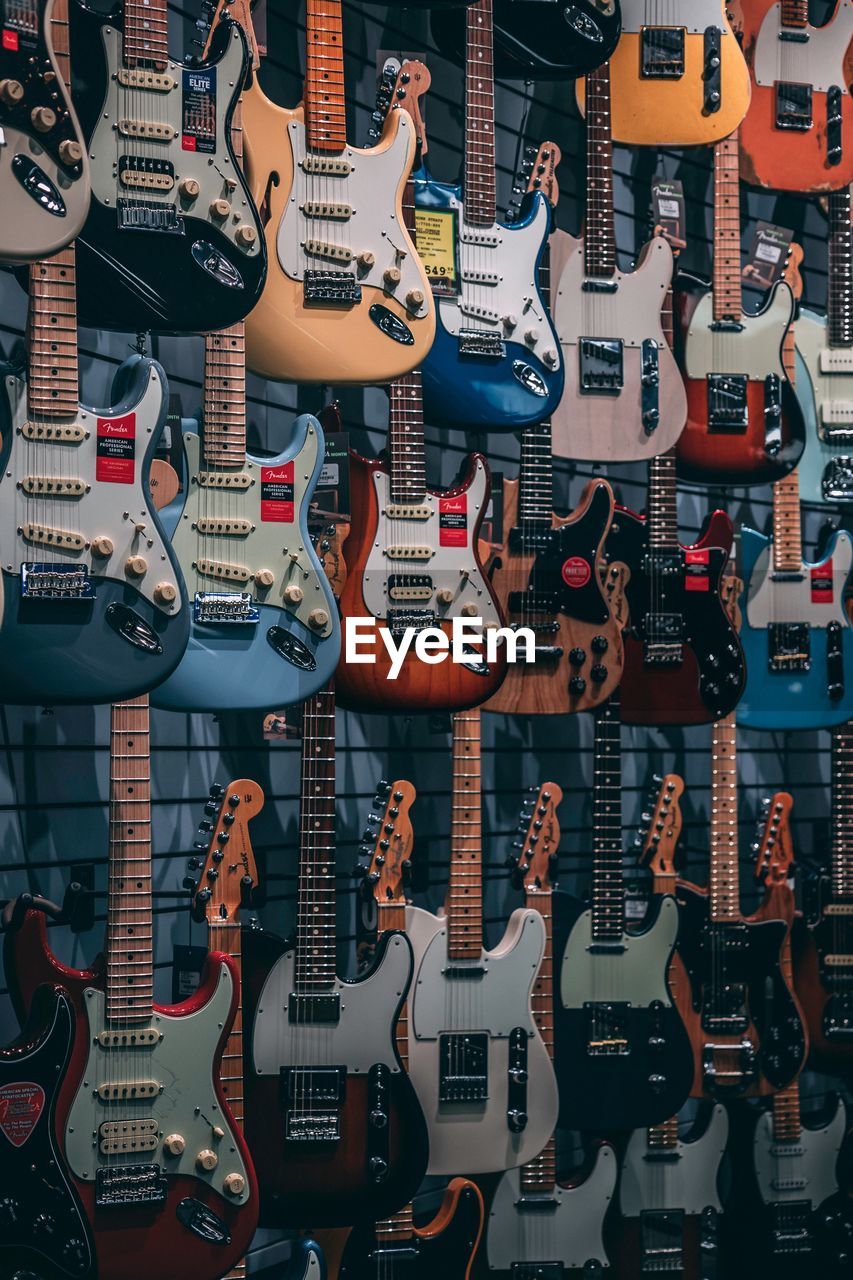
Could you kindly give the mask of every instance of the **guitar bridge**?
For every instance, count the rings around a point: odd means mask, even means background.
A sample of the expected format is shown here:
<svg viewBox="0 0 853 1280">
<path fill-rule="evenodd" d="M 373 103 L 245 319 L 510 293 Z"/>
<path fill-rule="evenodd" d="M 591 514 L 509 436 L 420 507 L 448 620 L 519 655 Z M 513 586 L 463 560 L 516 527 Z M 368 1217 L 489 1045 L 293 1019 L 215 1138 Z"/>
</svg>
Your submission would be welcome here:
<svg viewBox="0 0 853 1280">
<path fill-rule="evenodd" d="M 53 564 L 40 562 L 30 562 L 21 564 L 21 591 L 22 599 L 34 600 L 43 599 L 54 601 L 77 601 L 95 598 L 95 589 L 88 572 L 84 567 L 75 565 Z"/>
<path fill-rule="evenodd" d="M 258 623 L 260 617 L 260 613 L 249 593 L 241 592 L 232 593 L 226 592 L 197 592 L 194 597 L 193 606 L 193 621 L 198 624 L 212 624 L 241 625 Z"/>
<path fill-rule="evenodd" d="M 745 432 L 748 426 L 748 412 L 747 395 L 748 379 L 746 375 L 710 374 L 707 379 L 708 432 L 717 433 L 737 434 Z"/>
<path fill-rule="evenodd" d="M 580 394 L 617 394 L 622 390 L 624 383 L 623 358 L 623 343 L 621 339 L 580 338 L 579 343 L 580 377 Z"/>
<path fill-rule="evenodd" d="M 771 1252 L 773 1257 L 803 1257 L 812 1255 L 813 1245 L 810 1223 L 812 1214 L 812 1205 L 809 1200 L 776 1202 L 769 1205 L 771 1220 Z"/>
<path fill-rule="evenodd" d="M 468 328 L 461 328 L 458 333 L 458 349 L 460 356 L 468 356 L 499 360 L 504 358 L 506 354 L 505 344 L 499 335 L 488 331 Z"/>
<path fill-rule="evenodd" d="M 354 276 L 344 272 L 316 270 L 305 270 L 303 278 L 303 301 L 306 306 L 336 307 L 347 308 L 361 302 L 362 296 L 361 288 Z"/>
<path fill-rule="evenodd" d="M 774 673 L 808 672 L 811 668 L 810 655 L 810 624 L 805 623 L 770 623 L 767 630 L 768 640 L 768 666 L 770 671 Z"/>
<path fill-rule="evenodd" d="M 757 1074 L 757 1058 L 754 1046 L 747 1038 L 735 1043 L 704 1043 L 702 1052 L 703 1086 L 706 1092 L 713 1093 L 739 1094 L 755 1081 Z"/>
<path fill-rule="evenodd" d="M 641 1272 L 642 1276 L 664 1274 L 683 1275 L 684 1210 L 642 1210 L 640 1216 L 641 1252 Z"/>
<path fill-rule="evenodd" d="M 808 131 L 813 127 L 812 84 L 781 82 L 777 82 L 775 87 L 776 97 L 776 127 L 783 130 Z"/>
<path fill-rule="evenodd" d="M 584 1002 L 584 1008 L 587 1019 L 587 1053 L 591 1056 L 627 1056 L 631 1053 L 628 1035 L 628 1014 L 629 1006 L 627 1002 Z"/>
<path fill-rule="evenodd" d="M 853 456 L 847 455 L 841 455 L 832 459 L 825 468 L 821 480 L 821 488 L 824 499 L 832 501 L 853 501 Z"/>
<path fill-rule="evenodd" d="M 488 1034 L 444 1033 L 439 1036 L 439 1103 L 476 1103 L 488 1101 Z"/>
<path fill-rule="evenodd" d="M 282 1067 L 280 1073 L 280 1092 L 285 1112 L 285 1137 L 287 1141 L 320 1143 L 337 1142 L 340 1138 L 340 1108 L 344 1100 L 346 1085 L 346 1067 L 306 1067 Z"/>
<path fill-rule="evenodd" d="M 388 628 L 394 638 L 399 639 L 407 629 L 412 628 L 419 631 L 434 626 L 437 620 L 434 610 L 411 608 L 395 608 L 388 610 L 386 620 Z"/>
<path fill-rule="evenodd" d="M 640 33 L 641 51 L 641 77 L 645 79 L 680 79 L 685 73 L 685 31 L 683 27 L 644 27 Z"/>
</svg>

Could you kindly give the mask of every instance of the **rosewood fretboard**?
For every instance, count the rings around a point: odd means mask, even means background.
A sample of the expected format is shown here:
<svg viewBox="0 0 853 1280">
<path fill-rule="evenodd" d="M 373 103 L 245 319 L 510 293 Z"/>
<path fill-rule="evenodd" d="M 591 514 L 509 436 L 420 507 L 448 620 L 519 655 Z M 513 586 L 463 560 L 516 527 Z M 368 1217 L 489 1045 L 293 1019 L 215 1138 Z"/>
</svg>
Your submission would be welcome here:
<svg viewBox="0 0 853 1280">
<path fill-rule="evenodd" d="M 584 236 L 585 271 L 590 277 L 611 278 L 616 270 L 616 257 L 613 202 L 610 65 L 606 63 L 586 76 L 587 197 Z"/>
<path fill-rule="evenodd" d="M 622 938 L 625 924 L 622 822 L 621 749 L 621 720 L 618 690 L 595 714 L 594 762 L 593 771 L 593 854 L 591 902 L 593 938 L 597 941 L 616 941 Z"/>
<path fill-rule="evenodd" d="M 851 196 L 849 186 L 829 194 L 828 285 L 827 314 L 829 347 L 848 347 L 853 345 L 853 226 L 851 222 Z"/>
<path fill-rule="evenodd" d="M 314 991 L 332 988 L 336 978 L 335 710 L 334 690 L 330 687 L 308 698 L 304 705 L 301 770 L 300 841 L 297 911 L 296 984 L 299 991 Z"/>
<path fill-rule="evenodd" d="M 736 725 L 733 712 L 712 725 L 710 845 L 710 868 L 709 883 L 711 920 L 715 922 L 732 922 L 740 919 L 740 898 L 738 852 Z"/>
<path fill-rule="evenodd" d="M 833 731 L 832 739 L 831 860 L 831 894 L 834 902 L 853 903 L 853 723 L 848 722 Z"/>
<path fill-rule="evenodd" d="M 465 151 L 464 164 L 464 201 L 465 221 L 472 225 L 492 227 L 496 219 L 494 75 L 493 62 L 493 0 L 476 0 L 466 10 Z"/>
<path fill-rule="evenodd" d="M 144 68 L 164 72 L 168 62 L 168 15 L 167 0 L 125 0 L 123 30 L 123 63 L 126 68 Z"/>
<path fill-rule="evenodd" d="M 453 716 L 450 875 L 447 903 L 448 929 L 448 953 L 451 960 L 480 959 L 483 942 L 482 907 L 481 758 L 481 717 L 478 709 L 458 712 Z"/>
</svg>

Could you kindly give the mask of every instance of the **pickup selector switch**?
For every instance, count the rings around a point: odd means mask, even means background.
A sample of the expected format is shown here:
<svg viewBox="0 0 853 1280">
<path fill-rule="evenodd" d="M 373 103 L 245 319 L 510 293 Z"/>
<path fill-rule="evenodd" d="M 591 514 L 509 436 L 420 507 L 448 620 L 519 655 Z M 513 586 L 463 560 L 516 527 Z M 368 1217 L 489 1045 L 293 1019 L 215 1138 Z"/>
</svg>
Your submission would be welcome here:
<svg viewBox="0 0 853 1280">
<path fill-rule="evenodd" d="M 58 149 L 60 158 L 63 163 L 69 167 L 75 166 L 81 162 L 83 155 L 83 150 L 81 144 L 75 140 L 69 139 L 65 139 L 60 144 Z"/>
</svg>

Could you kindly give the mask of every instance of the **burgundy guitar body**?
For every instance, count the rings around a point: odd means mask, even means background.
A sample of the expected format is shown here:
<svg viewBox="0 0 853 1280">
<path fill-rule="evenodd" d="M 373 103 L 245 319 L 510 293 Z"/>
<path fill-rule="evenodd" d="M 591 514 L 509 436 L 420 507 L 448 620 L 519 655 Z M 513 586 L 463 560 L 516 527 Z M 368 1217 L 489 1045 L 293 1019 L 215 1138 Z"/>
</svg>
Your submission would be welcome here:
<svg viewBox="0 0 853 1280">
<path fill-rule="evenodd" d="M 617 1218 L 611 1227 L 605 1229 L 607 1252 L 614 1275 L 621 1280 L 643 1280 L 649 1273 L 644 1265 L 643 1224 L 641 1218 Z M 677 1229 L 680 1249 L 678 1276 L 680 1280 L 706 1280 L 702 1262 L 708 1255 L 707 1245 L 702 1245 L 707 1229 L 701 1216 L 696 1214 L 684 1214 Z M 712 1261 L 716 1250 L 710 1254 Z"/>
<path fill-rule="evenodd" d="M 853 1076 L 853 999 L 842 991 L 835 994 L 824 985 L 821 954 L 830 954 L 833 949 L 833 917 L 823 918 L 816 926 L 810 927 L 801 915 L 796 915 L 792 932 L 794 982 L 797 996 L 803 1009 L 808 1031 L 810 1048 L 809 1064 L 817 1070 L 849 1079 Z M 842 917 L 839 922 L 842 926 L 846 923 Z"/>
<path fill-rule="evenodd" d="M 72 1178 L 94 1237 L 98 1280 L 151 1280 L 159 1276 L 179 1276 L 194 1280 L 219 1280 L 245 1255 L 257 1223 L 258 1189 L 249 1153 L 239 1129 L 232 1121 L 231 1130 L 249 1174 L 250 1195 L 244 1206 L 231 1205 L 200 1180 L 191 1177 L 169 1176 L 166 1200 L 155 1205 L 102 1209 L 95 1206 L 95 1183 Z M 67 1119 L 87 1065 L 89 1053 L 89 1026 L 85 1006 L 85 988 L 105 989 L 105 972 L 100 957 L 91 970 L 78 970 L 67 967 L 49 950 L 44 914 L 30 910 L 19 929 L 4 937 L 4 964 L 12 1002 L 19 1020 L 26 1020 L 37 988 L 43 983 L 60 984 L 68 993 L 75 1013 L 76 1031 L 69 1065 L 58 1096 L 56 1114 L 57 1135 L 63 1151 Z M 221 1055 L 240 1001 L 237 973 L 228 956 L 210 953 L 197 991 L 178 1006 L 154 1006 L 155 1012 L 178 1018 L 200 1010 L 214 994 L 222 962 L 229 967 L 234 982 L 230 1013 L 222 1028 L 214 1061 L 210 1064 L 217 1100 L 225 1116 L 231 1114 L 219 1081 Z M 231 1240 L 218 1244 L 205 1240 L 182 1224 L 176 1213 L 178 1205 L 188 1197 L 198 1202 L 224 1222 Z"/>
</svg>

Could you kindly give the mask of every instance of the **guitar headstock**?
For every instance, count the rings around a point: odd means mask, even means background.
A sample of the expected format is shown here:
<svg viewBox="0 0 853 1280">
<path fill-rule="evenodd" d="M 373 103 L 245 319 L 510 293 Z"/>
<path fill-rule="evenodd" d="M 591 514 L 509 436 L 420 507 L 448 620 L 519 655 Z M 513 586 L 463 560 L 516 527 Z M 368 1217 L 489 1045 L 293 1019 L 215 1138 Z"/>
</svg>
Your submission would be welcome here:
<svg viewBox="0 0 853 1280">
<path fill-rule="evenodd" d="M 744 582 L 734 572 L 725 571 L 721 584 L 721 597 L 724 608 L 734 629 L 739 632 L 741 628 L 742 618 L 739 601 L 743 592 Z"/>
<path fill-rule="evenodd" d="M 391 783 L 380 781 L 377 785 L 373 809 L 369 814 L 359 854 L 368 860 L 356 866 L 356 873 L 363 878 L 365 888 L 380 906 L 406 906 L 406 889 L 411 873 L 411 858 L 414 836 L 410 812 L 417 794 L 413 784 L 403 779 Z"/>
<path fill-rule="evenodd" d="M 398 107 L 407 111 L 413 123 L 417 147 L 417 164 L 422 160 L 428 149 L 427 136 L 420 101 L 430 88 L 431 75 L 425 63 L 415 60 L 407 60 L 399 65 L 395 59 L 389 59 L 383 68 L 379 83 L 369 136 L 372 141 L 378 140 L 389 112 Z"/>
<path fill-rule="evenodd" d="M 792 241 L 785 265 L 780 277 L 787 282 L 797 302 L 801 299 L 804 286 L 802 277 L 801 268 L 804 258 L 804 251 L 801 245 Z"/>
<path fill-rule="evenodd" d="M 786 885 L 792 873 L 794 862 L 793 843 L 790 822 L 793 800 L 788 792 L 776 792 L 772 798 L 767 798 L 762 802 L 763 816 L 757 824 L 758 832 L 752 847 L 756 855 L 755 876 L 757 881 L 767 887 Z"/>
<path fill-rule="evenodd" d="M 635 844 L 640 850 L 640 861 L 657 877 L 676 875 L 675 857 L 683 823 L 680 801 L 684 791 L 684 782 L 679 775 L 673 773 L 662 776 L 656 776 L 649 797 L 649 806 L 643 813 Z"/>
<path fill-rule="evenodd" d="M 193 914 L 198 921 L 206 920 L 209 926 L 238 921 L 240 909 L 250 905 L 252 893 L 258 884 L 258 875 L 248 829 L 249 823 L 263 808 L 264 794 L 259 784 L 247 779 L 239 779 L 224 787 L 213 784 L 194 844 L 200 855 L 193 861 L 201 864 L 193 904 Z"/>
<path fill-rule="evenodd" d="M 535 191 L 543 191 L 553 210 L 559 199 L 559 186 L 555 171 L 561 160 L 561 151 L 557 144 L 551 141 L 545 141 L 537 148 L 532 145 L 527 146 L 513 184 L 512 193 L 506 212 L 505 221 L 510 225 L 518 220 L 525 195 Z"/>
<path fill-rule="evenodd" d="M 551 891 L 556 882 L 560 830 L 557 811 L 563 797 L 562 789 L 555 783 L 549 782 L 530 790 L 522 808 L 518 825 L 519 835 L 512 848 L 517 851 L 509 855 L 513 884 L 528 895 Z"/>
<path fill-rule="evenodd" d="M 251 69 L 256 72 L 260 64 L 260 49 L 255 33 L 250 0 L 204 0 L 201 17 L 197 21 L 196 25 L 202 36 L 202 58 L 207 58 L 215 29 L 222 18 L 226 15 L 238 23 L 245 33 L 251 57 Z"/>
</svg>

